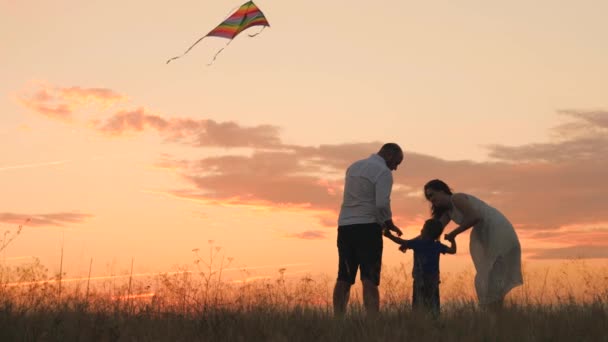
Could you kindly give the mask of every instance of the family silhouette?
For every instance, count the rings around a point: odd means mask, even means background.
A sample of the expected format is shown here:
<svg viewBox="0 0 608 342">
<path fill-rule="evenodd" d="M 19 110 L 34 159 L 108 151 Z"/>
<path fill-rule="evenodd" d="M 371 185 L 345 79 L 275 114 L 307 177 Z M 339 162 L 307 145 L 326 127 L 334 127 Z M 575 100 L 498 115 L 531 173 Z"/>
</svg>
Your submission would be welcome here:
<svg viewBox="0 0 608 342">
<path fill-rule="evenodd" d="M 430 180 L 424 186 L 424 195 L 431 208 L 431 217 L 424 224 L 419 235 L 408 239 L 399 238 L 404 233 L 393 223 L 390 198 L 393 185 L 393 173 L 404 160 L 404 152 L 396 143 L 386 143 L 374 154 L 351 164 L 346 170 L 343 199 L 338 219 L 338 232 L 337 243 L 339 260 L 338 273 L 333 295 L 334 314 L 341 317 L 346 311 L 351 287 L 355 282 L 358 271 L 363 287 L 363 299 L 366 312 L 373 315 L 379 312 L 379 290 L 383 248 L 383 236 L 400 245 L 399 249 L 404 252 L 408 249 L 414 250 L 412 306 L 415 310 L 425 311 L 435 316 L 440 314 L 440 297 L 439 293 L 440 275 L 439 266 L 440 254 L 456 254 L 456 237 L 471 228 L 469 251 L 476 271 L 474 284 L 479 305 L 491 310 L 498 310 L 503 307 L 505 296 L 515 287 L 523 284 L 521 269 L 521 247 L 514 227 L 500 211 L 474 196 L 466 193 L 454 193 L 444 181 L 437 179 Z M 452 221 L 459 226 L 443 236 L 450 246 L 439 242 L 446 226 Z"/>
</svg>

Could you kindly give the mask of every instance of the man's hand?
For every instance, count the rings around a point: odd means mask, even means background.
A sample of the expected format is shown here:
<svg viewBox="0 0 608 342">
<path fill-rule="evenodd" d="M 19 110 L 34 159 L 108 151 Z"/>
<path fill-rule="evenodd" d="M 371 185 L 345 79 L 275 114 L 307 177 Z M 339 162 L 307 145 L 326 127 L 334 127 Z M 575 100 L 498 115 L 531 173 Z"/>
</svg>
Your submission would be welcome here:
<svg viewBox="0 0 608 342">
<path fill-rule="evenodd" d="M 394 231 L 397 235 L 398 236 L 402 236 L 403 233 L 402 232 L 397 226 L 393 225 L 393 226 L 389 228 L 390 230 Z"/>
<path fill-rule="evenodd" d="M 391 232 L 390 231 L 387 227 L 386 227 L 382 229 L 382 232 L 384 236 L 388 237 L 392 236 Z"/>
<path fill-rule="evenodd" d="M 393 220 L 387 220 L 385 223 L 385 228 L 394 232 L 398 235 L 396 236 L 402 236 L 403 233 L 402 232 L 392 221 Z"/>
</svg>

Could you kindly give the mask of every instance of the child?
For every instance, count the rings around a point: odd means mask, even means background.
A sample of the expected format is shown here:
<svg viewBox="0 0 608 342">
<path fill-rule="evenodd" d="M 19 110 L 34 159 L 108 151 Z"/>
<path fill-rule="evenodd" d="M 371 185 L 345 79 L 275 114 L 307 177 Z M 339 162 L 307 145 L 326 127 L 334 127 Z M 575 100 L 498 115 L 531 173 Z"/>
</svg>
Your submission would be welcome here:
<svg viewBox="0 0 608 342">
<path fill-rule="evenodd" d="M 407 240 L 401 239 L 393 235 L 387 230 L 384 231 L 384 235 L 393 241 L 401 245 L 400 249 L 403 253 L 408 249 L 414 250 L 414 262 L 412 274 L 413 278 L 413 291 L 412 306 L 414 310 L 421 309 L 428 310 L 435 316 L 439 315 L 440 307 L 439 284 L 439 259 L 440 253 L 456 254 L 456 243 L 454 239 L 449 240 L 451 244 L 449 247 L 437 241 L 443 230 L 443 226 L 440 220 L 432 219 L 428 219 L 425 223 L 418 238 Z"/>
</svg>

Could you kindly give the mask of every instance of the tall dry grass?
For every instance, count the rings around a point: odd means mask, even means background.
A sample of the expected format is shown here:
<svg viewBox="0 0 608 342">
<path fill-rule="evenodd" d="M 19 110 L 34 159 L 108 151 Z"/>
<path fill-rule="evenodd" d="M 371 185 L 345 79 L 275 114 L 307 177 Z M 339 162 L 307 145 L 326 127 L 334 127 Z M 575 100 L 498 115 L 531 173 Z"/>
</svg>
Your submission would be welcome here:
<svg viewBox="0 0 608 342">
<path fill-rule="evenodd" d="M 146 279 L 122 281 L 106 281 L 89 286 L 87 281 L 68 284 L 59 283 L 66 275 L 49 276 L 47 269 L 37 261 L 22 267 L 0 267 L 0 341 L 133 341 L 372 341 L 398 340 L 439 341 L 608 341 L 608 271 L 606 267 L 592 268 L 580 260 L 569 261 L 554 269 L 525 270 L 525 284 L 510 295 L 506 309 L 498 313 L 485 311 L 476 305 L 472 286 L 473 272 L 444 274 L 442 285 L 442 314 L 438 320 L 411 312 L 411 265 L 406 264 L 385 268 L 381 286 L 382 312 L 378 317 L 366 317 L 361 304 L 361 290 L 359 284 L 353 288 L 348 316 L 337 320 L 332 316 L 331 297 L 334 280 L 327 277 L 286 278 L 286 269 L 278 269 L 275 278 L 249 282 L 226 282 L 223 270 L 233 261 L 222 256 L 221 249 L 211 245 L 209 253 L 203 256 L 195 249 L 194 271 L 184 269 L 181 273 L 164 274 Z"/>
</svg>

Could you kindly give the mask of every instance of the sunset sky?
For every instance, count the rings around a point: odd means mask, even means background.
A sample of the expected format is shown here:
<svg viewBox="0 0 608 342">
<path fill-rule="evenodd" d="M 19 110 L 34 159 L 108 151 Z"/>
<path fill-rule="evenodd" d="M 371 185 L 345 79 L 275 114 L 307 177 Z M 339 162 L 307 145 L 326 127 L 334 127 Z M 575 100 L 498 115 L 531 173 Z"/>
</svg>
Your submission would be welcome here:
<svg viewBox="0 0 608 342">
<path fill-rule="evenodd" d="M 287 267 L 286 275 L 327 274 L 333 278 L 337 269 L 336 224 L 345 169 L 350 163 L 376 152 L 384 142 L 398 142 L 405 151 L 405 161 L 394 174 L 392 202 L 395 223 L 404 229 L 406 237 L 416 236 L 429 211 L 421 190 L 426 180 L 442 178 L 457 192 L 472 193 L 502 211 L 515 225 L 527 264 L 550 264 L 577 257 L 604 263 L 608 257 L 608 26 L 606 1 L 431 1 L 296 1 L 256 0 L 272 26 L 253 39 L 242 33 L 207 67 L 226 39 L 205 38 L 186 57 L 164 64 L 222 21 L 241 1 L 178 0 L 174 1 L 42 1 L 0 0 L 0 36 L 2 43 L 0 95 L 0 229 L 13 231 L 28 219 L 21 234 L 1 253 L 2 263 L 15 266 L 38 258 L 52 272 L 57 272 L 63 245 L 65 271 L 74 276 L 86 274 L 92 257 L 94 276 L 127 271 L 133 259 L 136 273 L 174 271 L 179 265 L 192 265 L 194 247 L 206 253 L 210 240 L 233 260 L 231 268 L 251 267 L 255 276 L 275 275 L 278 268 Z M 471 266 L 467 234 L 459 237 L 459 255 L 442 258 L 442 272 Z M 389 267 L 411 261 L 411 254 L 402 255 L 391 242 L 385 239 L 384 263 Z M 245 33 L 260 32 L 256 26 Z"/>
</svg>

